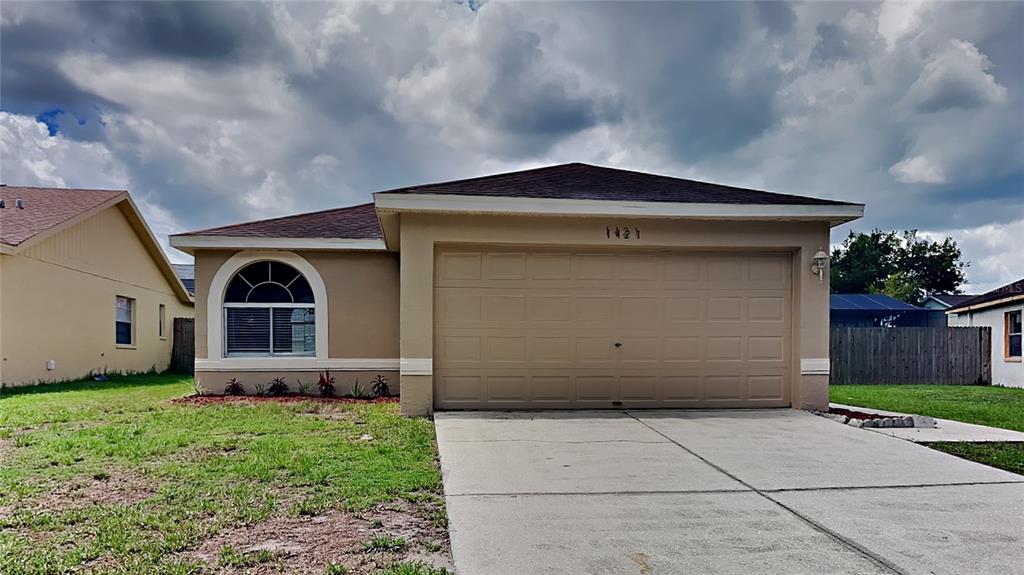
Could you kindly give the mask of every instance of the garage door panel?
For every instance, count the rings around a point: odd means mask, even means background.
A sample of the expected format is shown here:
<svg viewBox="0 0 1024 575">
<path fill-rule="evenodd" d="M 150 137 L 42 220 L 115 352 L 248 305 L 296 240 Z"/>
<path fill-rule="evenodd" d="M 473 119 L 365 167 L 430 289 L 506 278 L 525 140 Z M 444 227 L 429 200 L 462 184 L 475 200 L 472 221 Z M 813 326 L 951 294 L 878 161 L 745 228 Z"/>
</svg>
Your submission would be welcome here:
<svg viewBox="0 0 1024 575">
<path fill-rule="evenodd" d="M 545 407 L 553 408 L 648 407 L 739 407 L 787 405 L 790 372 L 791 290 L 790 255 L 782 254 L 651 252 L 575 252 L 462 248 L 439 252 L 435 277 L 435 379 L 437 407 L 492 408 Z"/>
</svg>

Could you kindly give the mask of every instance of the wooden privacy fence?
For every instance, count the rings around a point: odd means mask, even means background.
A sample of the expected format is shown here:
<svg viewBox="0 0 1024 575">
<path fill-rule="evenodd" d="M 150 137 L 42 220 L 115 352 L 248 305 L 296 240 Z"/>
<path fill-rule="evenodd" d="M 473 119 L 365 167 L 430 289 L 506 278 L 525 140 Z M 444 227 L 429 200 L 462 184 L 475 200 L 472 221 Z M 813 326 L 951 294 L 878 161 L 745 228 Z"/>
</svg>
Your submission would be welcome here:
<svg viewBox="0 0 1024 575">
<path fill-rule="evenodd" d="M 831 384 L 975 384 L 986 385 L 991 383 L 991 327 L 910 327 L 872 328 L 832 328 L 830 346 Z"/>
<path fill-rule="evenodd" d="M 176 373 L 194 373 L 195 348 L 194 339 L 194 318 L 174 318 L 173 327 L 172 352 L 169 370 Z"/>
</svg>

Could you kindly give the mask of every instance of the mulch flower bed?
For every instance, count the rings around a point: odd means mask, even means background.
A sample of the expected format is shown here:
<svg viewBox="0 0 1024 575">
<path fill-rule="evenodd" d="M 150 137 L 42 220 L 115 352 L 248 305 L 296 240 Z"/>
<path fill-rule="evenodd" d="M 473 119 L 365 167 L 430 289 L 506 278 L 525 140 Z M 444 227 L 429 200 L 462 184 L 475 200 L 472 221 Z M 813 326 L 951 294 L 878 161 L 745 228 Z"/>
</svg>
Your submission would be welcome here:
<svg viewBox="0 0 1024 575">
<path fill-rule="evenodd" d="M 365 398 L 343 397 L 332 397 L 301 395 L 273 396 L 238 396 L 216 395 L 192 395 L 171 400 L 174 403 L 197 405 L 205 405 L 229 403 L 262 403 L 266 402 L 287 403 L 309 402 L 326 403 L 359 404 L 399 403 L 399 397 L 383 397 Z"/>
</svg>

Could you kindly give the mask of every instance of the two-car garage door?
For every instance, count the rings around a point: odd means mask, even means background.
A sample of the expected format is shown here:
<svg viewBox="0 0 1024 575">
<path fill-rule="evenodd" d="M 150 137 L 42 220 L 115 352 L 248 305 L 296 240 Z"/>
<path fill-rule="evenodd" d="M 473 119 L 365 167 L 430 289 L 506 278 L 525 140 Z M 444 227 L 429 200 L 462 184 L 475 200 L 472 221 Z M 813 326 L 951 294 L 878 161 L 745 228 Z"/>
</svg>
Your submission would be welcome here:
<svg viewBox="0 0 1024 575">
<path fill-rule="evenodd" d="M 434 379 L 436 408 L 455 408 L 769 407 L 789 405 L 791 345 L 791 256 L 787 253 L 608 251 L 483 248 L 478 246 L 442 248 L 436 255 L 434 327 Z"/>
</svg>

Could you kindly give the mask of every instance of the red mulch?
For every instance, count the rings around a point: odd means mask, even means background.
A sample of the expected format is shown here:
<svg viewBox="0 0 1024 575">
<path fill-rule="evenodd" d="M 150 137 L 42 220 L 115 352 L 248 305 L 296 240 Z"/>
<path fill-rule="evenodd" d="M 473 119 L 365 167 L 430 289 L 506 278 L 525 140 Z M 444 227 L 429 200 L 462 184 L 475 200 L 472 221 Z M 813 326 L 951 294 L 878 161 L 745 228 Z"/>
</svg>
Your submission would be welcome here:
<svg viewBox="0 0 1024 575">
<path fill-rule="evenodd" d="M 889 416 L 871 414 L 839 408 L 830 408 L 828 413 L 846 416 L 852 419 L 864 420 L 875 419 L 881 419 Z"/>
<path fill-rule="evenodd" d="M 197 405 L 204 405 L 228 403 L 262 403 L 266 402 L 287 403 L 309 402 L 326 403 L 359 404 L 398 403 L 400 397 L 384 397 L 366 398 L 309 396 L 299 395 L 277 396 L 232 396 L 218 395 L 204 396 L 192 395 L 171 400 L 174 403 Z"/>
</svg>

